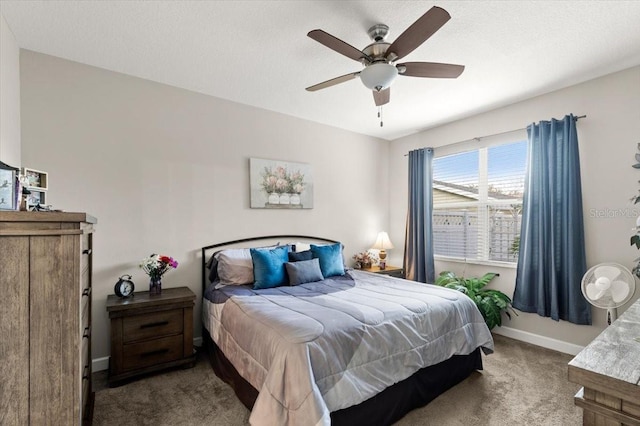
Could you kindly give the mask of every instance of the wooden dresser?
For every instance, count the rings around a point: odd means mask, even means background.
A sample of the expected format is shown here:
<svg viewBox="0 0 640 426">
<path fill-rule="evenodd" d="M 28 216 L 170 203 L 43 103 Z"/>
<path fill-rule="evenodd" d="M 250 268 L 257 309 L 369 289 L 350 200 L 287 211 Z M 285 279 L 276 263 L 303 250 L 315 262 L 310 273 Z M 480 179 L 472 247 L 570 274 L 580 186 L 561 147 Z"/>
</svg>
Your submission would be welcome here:
<svg viewBox="0 0 640 426">
<path fill-rule="evenodd" d="M 587 346 L 568 364 L 569 381 L 585 386 L 574 397 L 575 404 L 583 408 L 583 425 L 640 425 L 640 300 L 634 303 L 629 309 Z"/>
<path fill-rule="evenodd" d="M 0 287 L 2 298 L 0 305 L 0 425 L 42 424 L 75 425 L 91 423 L 93 400 L 91 380 L 91 300 L 93 225 L 97 223 L 96 219 L 84 213 L 34 212 L 0 211 Z"/>
<path fill-rule="evenodd" d="M 192 366 L 196 363 L 193 348 L 193 310 L 195 295 L 188 287 L 164 288 L 160 295 L 138 292 L 127 298 L 120 298 L 114 295 L 108 295 L 106 307 L 111 319 L 111 355 L 109 365 L 109 386 L 121 385 L 124 380 L 144 374 L 176 366 Z"/>
</svg>

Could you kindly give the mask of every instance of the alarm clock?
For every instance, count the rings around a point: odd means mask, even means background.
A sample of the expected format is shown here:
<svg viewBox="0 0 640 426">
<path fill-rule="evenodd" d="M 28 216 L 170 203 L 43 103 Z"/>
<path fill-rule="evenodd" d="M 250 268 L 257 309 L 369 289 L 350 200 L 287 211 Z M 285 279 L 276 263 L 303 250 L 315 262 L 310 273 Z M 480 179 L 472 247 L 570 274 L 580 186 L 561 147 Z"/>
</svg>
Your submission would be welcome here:
<svg viewBox="0 0 640 426">
<path fill-rule="evenodd" d="M 118 297 L 125 298 L 133 295 L 134 289 L 135 288 L 134 284 L 131 280 L 131 275 L 122 275 L 119 279 L 115 285 L 114 290 L 115 293 Z"/>
</svg>

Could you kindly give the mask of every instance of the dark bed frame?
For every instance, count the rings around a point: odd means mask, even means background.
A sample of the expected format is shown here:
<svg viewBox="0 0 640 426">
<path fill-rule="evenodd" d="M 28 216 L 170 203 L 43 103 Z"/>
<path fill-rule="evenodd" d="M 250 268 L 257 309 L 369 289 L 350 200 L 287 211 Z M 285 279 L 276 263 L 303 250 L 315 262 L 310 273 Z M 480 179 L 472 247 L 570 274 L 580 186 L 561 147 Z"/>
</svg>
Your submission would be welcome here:
<svg viewBox="0 0 640 426">
<path fill-rule="evenodd" d="M 480 347 L 468 355 L 456 355 L 438 364 L 421 369 L 408 378 L 389 387 L 373 397 L 357 405 L 331 413 L 331 425 L 346 426 L 361 425 L 382 426 L 391 425 L 413 409 L 424 406 L 444 392 L 467 378 L 472 372 L 483 368 Z M 259 392 L 238 373 L 236 369 L 212 340 L 206 328 L 202 326 L 203 344 L 207 351 L 209 360 L 216 375 L 231 386 L 239 399 L 251 411 Z M 339 241 L 317 237 L 297 235 L 278 235 L 248 238 L 211 245 L 202 248 L 202 274 L 203 294 L 208 284 L 206 263 L 208 252 L 222 247 L 263 240 L 310 240 L 334 243 Z"/>
</svg>

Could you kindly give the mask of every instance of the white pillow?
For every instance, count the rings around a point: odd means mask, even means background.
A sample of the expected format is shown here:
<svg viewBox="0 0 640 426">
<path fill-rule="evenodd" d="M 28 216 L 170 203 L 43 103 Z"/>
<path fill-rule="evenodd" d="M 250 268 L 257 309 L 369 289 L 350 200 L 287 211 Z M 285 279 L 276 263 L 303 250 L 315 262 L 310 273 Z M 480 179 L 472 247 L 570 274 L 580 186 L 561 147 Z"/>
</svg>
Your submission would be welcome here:
<svg viewBox="0 0 640 426">
<path fill-rule="evenodd" d="M 254 277 L 253 262 L 249 248 L 240 248 L 236 249 L 224 249 L 214 255 L 217 262 L 217 277 L 220 285 L 242 285 L 254 283 Z M 264 248 L 279 247 L 280 242 L 272 246 L 260 247 Z"/>
<path fill-rule="evenodd" d="M 226 249 L 219 252 L 216 256 L 218 262 L 217 269 L 217 274 L 221 284 L 239 285 L 250 284 L 254 282 L 253 265 L 250 253 L 250 249 L 246 249 Z"/>
<path fill-rule="evenodd" d="M 306 243 L 298 242 L 296 242 L 292 244 L 295 248 L 295 252 L 299 252 L 306 251 L 310 250 L 310 244 Z"/>
</svg>

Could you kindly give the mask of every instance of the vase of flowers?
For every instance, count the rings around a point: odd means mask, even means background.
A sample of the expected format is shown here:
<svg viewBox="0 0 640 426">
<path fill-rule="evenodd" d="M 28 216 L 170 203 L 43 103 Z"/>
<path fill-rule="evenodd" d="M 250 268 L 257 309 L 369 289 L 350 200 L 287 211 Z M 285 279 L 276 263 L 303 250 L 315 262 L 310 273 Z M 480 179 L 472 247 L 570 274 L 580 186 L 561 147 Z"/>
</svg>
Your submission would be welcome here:
<svg viewBox="0 0 640 426">
<path fill-rule="evenodd" d="M 298 169 L 290 172 L 284 167 L 278 166 L 274 168 L 265 167 L 261 174 L 262 178 L 261 186 L 263 191 L 267 194 L 267 204 L 286 205 L 293 205 L 297 206 L 301 204 L 301 199 L 300 195 L 305 189 L 306 184 L 304 180 L 305 176 Z"/>
<path fill-rule="evenodd" d="M 279 204 L 279 196 L 276 192 L 272 192 L 268 194 L 268 203 L 271 204 Z"/>
<path fill-rule="evenodd" d="M 367 251 L 358 253 L 353 256 L 353 258 L 355 261 L 355 268 L 360 269 L 371 268 L 371 266 L 377 263 L 378 259 L 376 255 Z"/>
<path fill-rule="evenodd" d="M 168 270 L 177 268 L 178 264 L 176 260 L 169 256 L 164 255 L 152 254 L 141 262 L 140 266 L 147 274 L 150 278 L 149 293 L 152 294 L 161 294 L 162 288 L 161 278 Z"/>
<path fill-rule="evenodd" d="M 283 205 L 290 204 L 290 194 L 285 192 L 286 193 L 281 193 L 279 197 L 279 204 Z"/>
</svg>

